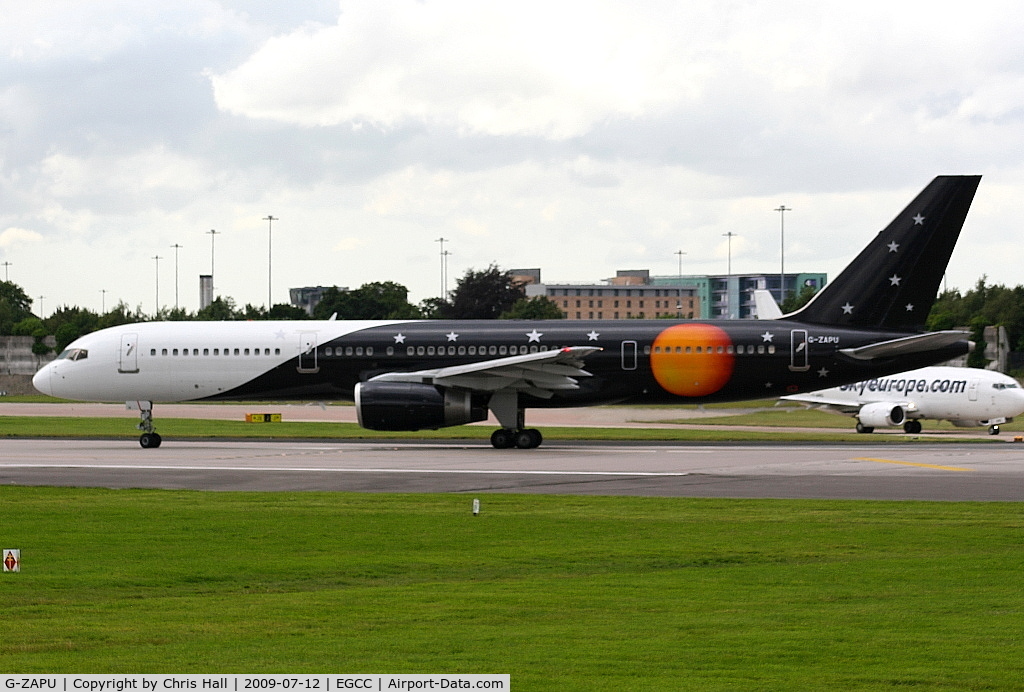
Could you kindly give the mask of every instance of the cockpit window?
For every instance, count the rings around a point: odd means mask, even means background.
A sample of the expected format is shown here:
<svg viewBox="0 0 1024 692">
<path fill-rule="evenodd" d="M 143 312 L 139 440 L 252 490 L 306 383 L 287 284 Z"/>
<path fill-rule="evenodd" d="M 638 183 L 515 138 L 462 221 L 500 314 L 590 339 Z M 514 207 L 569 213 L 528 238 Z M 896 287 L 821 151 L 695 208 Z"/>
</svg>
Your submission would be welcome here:
<svg viewBox="0 0 1024 692">
<path fill-rule="evenodd" d="M 67 349 L 58 356 L 58 359 L 66 359 L 74 361 L 83 360 L 88 357 L 88 350 L 86 349 L 74 348 L 76 349 Z"/>
<path fill-rule="evenodd" d="M 996 383 L 992 386 L 998 390 L 1019 388 L 1016 383 Z"/>
</svg>

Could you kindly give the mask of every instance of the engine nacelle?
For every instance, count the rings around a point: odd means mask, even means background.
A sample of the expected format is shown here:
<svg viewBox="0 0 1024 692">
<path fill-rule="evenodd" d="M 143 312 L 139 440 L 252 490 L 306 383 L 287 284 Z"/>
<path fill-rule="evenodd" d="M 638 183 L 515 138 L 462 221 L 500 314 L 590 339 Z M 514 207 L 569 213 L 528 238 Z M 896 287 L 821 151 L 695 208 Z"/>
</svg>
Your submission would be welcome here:
<svg viewBox="0 0 1024 692">
<path fill-rule="evenodd" d="M 395 382 L 361 382 L 356 385 L 354 398 L 359 424 L 364 428 L 383 431 L 412 431 L 424 429 L 435 429 L 486 420 L 488 413 L 485 399 L 469 391 L 448 389 L 426 384 Z"/>
<path fill-rule="evenodd" d="M 906 412 L 902 406 L 884 402 L 875 402 L 862 407 L 857 415 L 859 422 L 866 427 L 890 427 L 902 425 L 906 419 Z"/>
</svg>

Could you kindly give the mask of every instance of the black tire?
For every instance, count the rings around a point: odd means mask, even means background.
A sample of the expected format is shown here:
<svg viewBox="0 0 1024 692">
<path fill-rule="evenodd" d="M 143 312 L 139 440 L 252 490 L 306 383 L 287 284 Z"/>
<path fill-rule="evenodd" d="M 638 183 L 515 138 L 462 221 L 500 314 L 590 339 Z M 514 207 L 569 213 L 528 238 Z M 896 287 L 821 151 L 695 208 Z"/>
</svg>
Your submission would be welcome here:
<svg viewBox="0 0 1024 692">
<path fill-rule="evenodd" d="M 528 449 L 534 447 L 534 436 L 532 435 L 530 430 L 520 430 L 515 432 L 513 436 L 515 446 L 519 449 Z"/>
<path fill-rule="evenodd" d="M 988 431 L 990 435 L 998 435 L 1000 432 L 1000 426 L 998 425 L 994 425 L 990 426 L 989 431 Z"/>
<path fill-rule="evenodd" d="M 869 434 L 874 432 L 874 426 L 865 426 L 861 423 L 859 421 L 856 425 L 856 433 Z"/>
<path fill-rule="evenodd" d="M 909 420 L 904 423 L 903 428 L 906 433 L 911 434 L 919 434 L 922 430 L 922 426 L 919 420 Z"/>
<path fill-rule="evenodd" d="M 143 433 L 139 439 L 140 447 L 147 449 L 156 448 L 160 447 L 162 440 L 161 436 L 157 433 Z"/>
<path fill-rule="evenodd" d="M 499 449 L 507 449 L 512 447 L 514 443 L 514 436 L 511 430 L 499 429 L 492 433 L 491 438 L 491 443 L 494 448 Z"/>
</svg>

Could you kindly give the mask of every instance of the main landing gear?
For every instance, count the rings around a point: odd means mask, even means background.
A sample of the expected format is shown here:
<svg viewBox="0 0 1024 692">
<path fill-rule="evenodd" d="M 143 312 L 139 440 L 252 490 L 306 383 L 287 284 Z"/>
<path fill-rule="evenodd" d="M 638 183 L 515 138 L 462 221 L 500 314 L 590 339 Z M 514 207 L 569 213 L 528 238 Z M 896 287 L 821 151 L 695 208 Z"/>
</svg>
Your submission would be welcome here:
<svg viewBox="0 0 1024 692">
<path fill-rule="evenodd" d="M 518 406 L 518 393 L 514 391 L 500 391 L 494 393 L 488 402 L 488 407 L 498 420 L 502 427 L 491 434 L 491 445 L 497 449 L 508 449 L 512 448 L 529 449 L 538 447 L 543 442 L 543 436 L 539 430 L 525 428 L 525 411 Z"/>
<path fill-rule="evenodd" d="M 144 432 L 140 435 L 139 442 L 141 447 L 147 449 L 160 447 L 162 440 L 161 436 L 155 432 L 152 417 L 152 401 L 135 401 L 126 403 L 128 410 L 138 410 L 140 414 L 140 421 L 136 428 Z"/>
<path fill-rule="evenodd" d="M 499 449 L 508 449 L 513 447 L 521 449 L 537 448 L 543 442 L 543 437 L 540 431 L 536 429 L 508 429 L 502 428 L 493 432 L 491 436 L 491 443 L 494 448 Z"/>
</svg>

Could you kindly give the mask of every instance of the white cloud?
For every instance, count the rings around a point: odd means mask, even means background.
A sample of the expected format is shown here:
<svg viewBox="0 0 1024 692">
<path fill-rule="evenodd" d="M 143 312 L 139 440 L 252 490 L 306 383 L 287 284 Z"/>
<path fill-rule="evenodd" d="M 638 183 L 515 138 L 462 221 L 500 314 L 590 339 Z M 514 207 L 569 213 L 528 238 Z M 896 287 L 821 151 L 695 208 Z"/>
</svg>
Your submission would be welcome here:
<svg viewBox="0 0 1024 692">
<path fill-rule="evenodd" d="M 28 229 L 13 227 L 9 227 L 0 232 L 0 248 L 8 249 L 26 244 L 39 242 L 43 240 L 43 236 L 39 233 Z"/>
<path fill-rule="evenodd" d="M 558 139 L 580 135 L 608 117 L 636 117 L 673 103 L 699 85 L 701 70 L 669 59 L 673 45 L 658 28 L 638 19 L 638 12 L 627 4 L 522 2 L 512 5 L 446 0 L 420 3 L 413 0 L 345 3 L 337 26 L 307 28 L 272 39 L 237 69 L 210 77 L 219 107 L 233 113 L 307 126 L 324 126 L 366 122 L 385 129 L 415 122 L 438 123 L 471 133 L 494 135 L 538 135 Z"/>
</svg>

